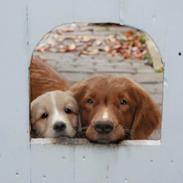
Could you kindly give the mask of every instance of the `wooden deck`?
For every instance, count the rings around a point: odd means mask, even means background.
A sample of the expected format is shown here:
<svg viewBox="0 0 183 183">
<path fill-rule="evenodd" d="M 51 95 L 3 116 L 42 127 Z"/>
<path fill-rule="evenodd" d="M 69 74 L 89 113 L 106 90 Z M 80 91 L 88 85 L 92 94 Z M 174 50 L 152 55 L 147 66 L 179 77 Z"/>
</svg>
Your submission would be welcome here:
<svg viewBox="0 0 183 183">
<path fill-rule="evenodd" d="M 155 72 L 153 68 L 148 65 L 144 64 L 145 61 L 126 60 L 122 60 L 118 58 L 108 58 L 105 56 L 96 57 L 80 56 L 76 54 L 70 53 L 63 54 L 61 53 L 51 53 L 45 52 L 43 53 L 35 52 L 34 55 L 38 55 L 42 58 L 46 59 L 48 63 L 62 75 L 73 83 L 81 80 L 85 79 L 94 74 L 104 73 L 109 74 L 126 76 L 130 78 L 139 83 L 142 87 L 146 89 L 154 99 L 160 106 L 162 105 L 163 89 L 163 73 L 159 73 Z"/>
</svg>

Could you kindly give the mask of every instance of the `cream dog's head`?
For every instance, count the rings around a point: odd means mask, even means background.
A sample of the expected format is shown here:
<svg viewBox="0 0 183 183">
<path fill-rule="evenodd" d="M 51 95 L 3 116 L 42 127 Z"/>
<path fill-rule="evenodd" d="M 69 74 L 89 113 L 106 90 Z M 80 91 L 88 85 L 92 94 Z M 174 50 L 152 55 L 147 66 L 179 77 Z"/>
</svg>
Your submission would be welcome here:
<svg viewBox="0 0 183 183">
<path fill-rule="evenodd" d="M 78 117 L 79 109 L 76 101 L 73 96 L 69 92 L 57 91 L 52 91 L 44 94 L 38 97 L 34 100 L 31 103 L 31 130 L 33 133 L 35 137 L 46 138 L 54 138 L 62 136 L 73 137 L 76 135 L 76 132 L 79 125 Z"/>
</svg>

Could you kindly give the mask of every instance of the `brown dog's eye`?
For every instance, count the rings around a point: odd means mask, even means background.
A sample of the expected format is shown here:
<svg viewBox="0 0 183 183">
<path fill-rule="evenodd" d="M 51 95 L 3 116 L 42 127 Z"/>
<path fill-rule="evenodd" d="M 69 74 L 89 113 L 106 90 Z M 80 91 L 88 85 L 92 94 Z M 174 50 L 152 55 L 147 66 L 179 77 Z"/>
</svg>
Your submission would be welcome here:
<svg viewBox="0 0 183 183">
<path fill-rule="evenodd" d="M 42 119 L 44 119 L 48 117 L 48 113 L 46 112 L 44 112 L 41 116 Z"/>
<path fill-rule="evenodd" d="M 125 105 L 128 104 L 128 100 L 126 99 L 121 99 L 120 102 L 121 105 Z"/>
<path fill-rule="evenodd" d="M 87 102 L 89 104 L 93 104 L 94 102 L 94 100 L 92 99 L 88 99 Z"/>
<path fill-rule="evenodd" d="M 69 114 L 72 113 L 72 110 L 68 108 L 66 108 L 64 109 L 65 113 Z"/>
</svg>

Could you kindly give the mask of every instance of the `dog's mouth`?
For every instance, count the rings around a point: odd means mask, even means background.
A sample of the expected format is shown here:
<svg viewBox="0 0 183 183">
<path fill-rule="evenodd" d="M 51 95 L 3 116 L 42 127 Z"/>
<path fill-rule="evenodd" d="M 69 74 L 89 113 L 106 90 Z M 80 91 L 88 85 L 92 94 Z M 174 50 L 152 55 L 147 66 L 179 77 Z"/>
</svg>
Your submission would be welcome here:
<svg viewBox="0 0 183 183">
<path fill-rule="evenodd" d="M 121 126 L 123 125 L 118 124 L 116 125 L 114 125 L 112 130 L 110 131 L 109 132 L 107 128 L 107 133 L 106 133 L 99 131 L 96 130 L 92 125 L 88 127 L 85 131 L 86 138 L 90 141 L 95 143 L 104 144 L 117 144 L 123 140 L 125 140 L 127 135 L 123 127 Z"/>
<path fill-rule="evenodd" d="M 61 133 L 56 133 L 54 136 L 54 138 L 65 137 L 68 135 Z"/>
<path fill-rule="evenodd" d="M 123 138 L 124 137 L 118 138 L 120 137 L 114 137 L 115 135 L 113 131 L 107 134 L 101 134 L 96 132 L 94 136 L 90 137 L 92 136 L 87 136 L 86 134 L 86 138 L 87 137 L 89 141 L 96 143 L 103 144 L 111 144 L 120 142 Z"/>
</svg>

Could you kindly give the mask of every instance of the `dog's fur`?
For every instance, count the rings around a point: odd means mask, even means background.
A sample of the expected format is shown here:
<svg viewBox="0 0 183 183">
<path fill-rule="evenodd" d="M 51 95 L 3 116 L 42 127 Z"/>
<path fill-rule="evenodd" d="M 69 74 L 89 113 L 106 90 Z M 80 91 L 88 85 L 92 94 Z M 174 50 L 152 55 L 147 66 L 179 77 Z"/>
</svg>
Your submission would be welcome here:
<svg viewBox="0 0 183 183">
<path fill-rule="evenodd" d="M 53 92 L 48 92 L 38 97 L 34 100 L 31 103 L 31 127 L 32 135 L 33 137 L 48 138 L 60 137 L 61 136 L 73 137 L 76 135 L 77 129 L 79 126 L 78 116 L 79 110 L 78 106 L 76 101 L 69 91 L 65 92 L 61 91 L 51 91 Z M 63 126 L 58 126 L 61 125 Z"/>
<path fill-rule="evenodd" d="M 30 87 L 31 97 L 30 95 L 31 101 L 32 101 L 39 96 L 47 92 L 56 90 L 60 90 L 64 91 L 68 89 L 70 85 L 68 81 L 66 80 L 60 75 L 52 68 L 42 59 L 36 56 L 33 56 L 32 59 L 30 66 Z"/>
<path fill-rule="evenodd" d="M 148 139 L 153 132 L 160 127 L 161 117 L 159 108 L 148 94 L 139 85 L 125 77 L 106 75 L 97 75 L 90 78 L 77 83 L 73 85 L 70 89 L 77 100 L 79 104 L 81 112 L 81 119 L 83 128 L 86 127 L 86 136 L 89 140 L 97 142 L 106 143 L 112 142 L 127 138 L 128 139 Z M 112 131 L 108 133 L 101 133 L 96 131 L 96 125 L 99 121 L 99 125 L 106 122 L 112 124 Z"/>
</svg>

